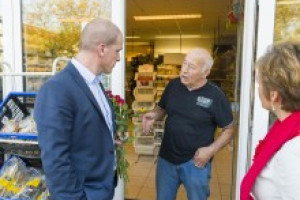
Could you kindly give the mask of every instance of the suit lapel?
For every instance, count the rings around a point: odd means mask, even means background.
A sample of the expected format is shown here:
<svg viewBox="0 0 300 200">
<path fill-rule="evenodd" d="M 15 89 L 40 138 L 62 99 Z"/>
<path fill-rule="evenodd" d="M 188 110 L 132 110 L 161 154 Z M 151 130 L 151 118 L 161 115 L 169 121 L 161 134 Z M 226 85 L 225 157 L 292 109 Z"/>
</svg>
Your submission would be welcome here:
<svg viewBox="0 0 300 200">
<path fill-rule="evenodd" d="M 115 134 L 116 128 L 115 119 L 116 117 L 114 111 L 114 109 L 112 103 L 110 99 L 107 95 L 107 93 L 106 93 L 104 88 L 101 82 L 100 81 L 100 86 L 106 98 L 111 110 L 112 116 L 111 114 L 113 125 L 113 131 Z"/>
<path fill-rule="evenodd" d="M 73 65 L 70 61 L 65 69 L 66 69 L 72 76 L 77 84 L 88 98 L 91 102 L 92 104 L 95 108 L 98 113 L 103 119 L 105 121 L 104 115 L 103 114 L 94 96 L 85 82 L 83 78 L 76 69 L 74 65 Z"/>
</svg>

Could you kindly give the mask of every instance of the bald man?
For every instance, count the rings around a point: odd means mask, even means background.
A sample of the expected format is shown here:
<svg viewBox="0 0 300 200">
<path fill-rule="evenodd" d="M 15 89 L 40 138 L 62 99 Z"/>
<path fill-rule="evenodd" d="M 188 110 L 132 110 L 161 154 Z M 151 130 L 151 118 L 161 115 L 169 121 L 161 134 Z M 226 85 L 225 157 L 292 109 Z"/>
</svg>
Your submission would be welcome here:
<svg viewBox="0 0 300 200">
<path fill-rule="evenodd" d="M 189 200 L 206 200 L 210 195 L 209 184 L 211 169 L 211 161 L 213 156 L 225 145 L 232 139 L 233 133 L 233 118 L 230 103 L 223 92 L 215 85 L 207 80 L 207 77 L 213 64 L 213 59 L 207 50 L 203 49 L 192 49 L 186 56 L 181 67 L 180 77 L 169 82 L 156 109 L 148 113 L 143 116 L 143 130 L 147 135 L 156 120 L 161 120 L 166 115 L 165 129 L 158 160 L 157 166 L 156 177 L 157 200 L 175 200 L 178 188 L 182 182 L 184 186 Z M 214 141 L 214 134 L 217 127 L 223 128 L 222 132 L 218 138 Z"/>
<path fill-rule="evenodd" d="M 66 68 L 46 82 L 39 91 L 35 104 L 34 116 L 39 133 L 38 138 L 39 145 L 41 149 L 41 156 L 47 184 L 52 200 L 112 200 L 114 193 L 116 171 L 115 144 L 113 134 L 116 129 L 115 122 L 115 118 L 111 103 L 107 97 L 100 82 L 101 74 L 107 74 L 111 73 L 114 66 L 120 59 L 120 54 L 123 44 L 123 37 L 121 32 L 118 27 L 108 20 L 102 19 L 95 19 L 87 24 L 82 33 L 78 55 L 67 64 Z"/>
</svg>

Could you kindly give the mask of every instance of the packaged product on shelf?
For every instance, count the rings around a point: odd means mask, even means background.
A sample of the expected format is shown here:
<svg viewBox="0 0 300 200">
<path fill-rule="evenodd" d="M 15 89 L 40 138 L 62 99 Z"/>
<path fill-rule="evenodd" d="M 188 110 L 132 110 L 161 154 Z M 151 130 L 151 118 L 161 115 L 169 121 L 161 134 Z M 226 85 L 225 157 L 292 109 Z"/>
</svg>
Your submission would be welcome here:
<svg viewBox="0 0 300 200">
<path fill-rule="evenodd" d="M 35 168 L 30 167 L 26 167 L 25 163 L 21 159 L 17 157 L 13 157 L 7 160 L 0 172 L 0 197 L 13 200 L 47 200 L 49 196 L 49 193 L 46 186 L 45 176 L 42 175 L 40 171 Z"/>
<path fill-rule="evenodd" d="M 139 65 L 138 70 L 138 72 L 153 72 L 154 68 L 155 67 L 151 64 L 142 64 L 144 65 Z"/>
<path fill-rule="evenodd" d="M 155 123 L 150 133 L 146 134 L 143 133 L 141 124 L 142 120 L 142 115 L 147 112 L 153 110 L 159 101 L 162 95 L 165 88 L 169 82 L 171 80 L 179 76 L 180 66 L 175 64 L 161 64 L 157 66 L 157 71 L 151 71 L 152 67 L 145 65 L 139 67 L 139 72 L 135 73 L 135 78 L 137 87 L 133 91 L 135 99 L 132 104 L 132 108 L 134 112 L 134 117 L 133 115 L 132 121 L 135 127 L 134 131 L 134 135 L 136 139 L 134 143 L 135 152 L 139 155 L 143 154 L 150 155 L 157 155 L 158 150 L 160 146 L 162 140 L 164 129 L 164 121 Z"/>
<path fill-rule="evenodd" d="M 0 175 L 0 195 L 1 197 L 10 198 L 17 194 L 21 189 L 22 188 L 18 186 L 24 184 L 27 182 L 28 178 L 26 175 L 26 167 L 24 162 L 20 159 L 16 157 L 13 157 L 6 162 L 1 170 Z"/>
<path fill-rule="evenodd" d="M 13 133 L 11 132 L 18 133 L 37 133 L 37 130 L 36 125 L 32 117 L 30 115 L 22 120 L 18 121 L 19 120 L 8 120 L 7 117 L 4 117 L 2 121 L 3 125 L 1 132 L 6 133 Z"/>
<path fill-rule="evenodd" d="M 2 121 L 3 125 L 2 130 L 1 128 L 1 132 L 7 133 L 14 132 L 18 132 L 18 123 L 15 122 L 15 120 L 10 120 L 6 117 L 4 117 Z"/>
<path fill-rule="evenodd" d="M 156 88 L 150 87 L 136 87 L 134 90 L 134 96 L 136 100 L 136 101 L 145 102 L 154 102 L 156 93 Z"/>
<path fill-rule="evenodd" d="M 19 123 L 19 132 L 26 133 L 37 133 L 37 129 L 36 124 L 32 116 L 29 116 L 27 117 L 21 121 Z"/>
<path fill-rule="evenodd" d="M 135 114 L 142 114 L 152 110 L 155 108 L 155 102 L 149 101 L 134 101 L 132 104 L 132 108 Z"/>
<path fill-rule="evenodd" d="M 37 198 L 37 200 L 49 200 L 49 195 L 50 197 L 49 192 L 49 191 L 47 188 L 43 191 L 42 192 Z"/>
<path fill-rule="evenodd" d="M 22 187 L 22 188 L 18 194 L 13 197 L 17 199 L 28 200 L 33 200 L 38 199 L 38 198 L 46 189 L 46 184 L 44 176 L 41 175 L 36 169 L 32 168 L 28 169 L 32 172 L 30 178 Z"/>
<path fill-rule="evenodd" d="M 153 82 L 155 79 L 155 73 L 153 72 L 136 72 L 135 75 L 135 79 L 138 87 L 148 86 L 151 87 L 153 86 Z"/>
</svg>

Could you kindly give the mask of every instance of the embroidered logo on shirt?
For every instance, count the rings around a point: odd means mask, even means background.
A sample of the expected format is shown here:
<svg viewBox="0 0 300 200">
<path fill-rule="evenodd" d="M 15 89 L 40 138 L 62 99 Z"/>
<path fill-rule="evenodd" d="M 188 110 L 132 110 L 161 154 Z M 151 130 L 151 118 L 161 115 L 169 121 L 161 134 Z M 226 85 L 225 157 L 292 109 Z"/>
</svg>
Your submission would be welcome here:
<svg viewBox="0 0 300 200">
<path fill-rule="evenodd" d="M 213 102 L 213 100 L 205 97 L 199 96 L 198 95 L 196 105 L 206 108 L 209 108 Z"/>
</svg>

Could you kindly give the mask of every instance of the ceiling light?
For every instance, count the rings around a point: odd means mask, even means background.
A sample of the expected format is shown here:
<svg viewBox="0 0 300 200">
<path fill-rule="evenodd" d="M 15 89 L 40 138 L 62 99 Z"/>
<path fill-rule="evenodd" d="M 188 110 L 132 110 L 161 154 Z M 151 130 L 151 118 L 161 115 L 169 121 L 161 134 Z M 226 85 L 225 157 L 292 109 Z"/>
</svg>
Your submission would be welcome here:
<svg viewBox="0 0 300 200">
<path fill-rule="evenodd" d="M 65 22 L 88 22 L 92 20 L 94 18 L 61 18 L 57 20 L 60 20 L 58 21 L 62 23 Z"/>
<path fill-rule="evenodd" d="M 199 13 L 195 14 L 191 14 L 181 15 L 157 15 L 141 16 L 134 16 L 134 18 L 136 21 L 140 21 L 155 20 L 161 20 L 178 19 L 195 19 L 200 18 L 203 16 Z"/>
<path fill-rule="evenodd" d="M 205 35 L 180 35 L 182 36 L 178 35 L 159 35 L 154 37 L 156 38 L 154 39 L 181 39 L 179 38 L 186 39 L 202 38 L 210 38 L 213 36 Z"/>
<path fill-rule="evenodd" d="M 142 38 L 140 36 L 126 36 L 126 39 L 135 39 Z"/>
<path fill-rule="evenodd" d="M 285 5 L 296 4 L 300 4 L 300 1 L 298 0 L 288 0 L 282 1 L 284 0 L 280 1 L 277 1 L 277 4 L 280 5 Z"/>
<path fill-rule="evenodd" d="M 150 43 L 148 42 L 126 42 L 126 45 L 129 46 L 143 46 L 150 45 Z"/>
</svg>

